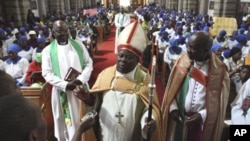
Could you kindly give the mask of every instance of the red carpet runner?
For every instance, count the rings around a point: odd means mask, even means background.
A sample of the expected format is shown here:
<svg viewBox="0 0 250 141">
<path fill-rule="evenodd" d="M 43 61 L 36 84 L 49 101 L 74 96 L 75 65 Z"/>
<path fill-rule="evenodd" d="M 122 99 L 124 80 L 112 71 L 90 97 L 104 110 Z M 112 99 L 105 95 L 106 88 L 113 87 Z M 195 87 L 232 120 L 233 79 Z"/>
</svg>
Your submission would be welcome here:
<svg viewBox="0 0 250 141">
<path fill-rule="evenodd" d="M 114 27 L 111 29 L 111 33 L 109 34 L 101 45 L 99 45 L 99 47 L 98 51 L 95 56 L 93 62 L 93 70 L 91 78 L 89 82 L 90 86 L 92 86 L 96 79 L 99 73 L 106 67 L 114 65 L 116 62 L 116 56 L 114 53 L 115 32 L 115 28 Z M 156 90 L 158 95 L 159 101 L 161 104 L 164 93 L 165 88 L 162 83 L 160 79 L 161 76 L 157 74 L 156 75 Z"/>
</svg>

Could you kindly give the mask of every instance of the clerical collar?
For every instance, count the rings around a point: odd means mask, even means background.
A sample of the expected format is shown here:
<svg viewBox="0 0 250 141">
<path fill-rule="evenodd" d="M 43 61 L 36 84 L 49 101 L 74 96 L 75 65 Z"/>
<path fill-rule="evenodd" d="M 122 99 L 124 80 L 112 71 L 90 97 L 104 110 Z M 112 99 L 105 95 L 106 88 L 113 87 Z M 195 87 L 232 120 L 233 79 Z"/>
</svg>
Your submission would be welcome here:
<svg viewBox="0 0 250 141">
<path fill-rule="evenodd" d="M 194 61 L 194 67 L 196 67 L 200 69 L 204 66 L 207 65 L 208 65 L 209 59 L 205 61 Z"/>
<path fill-rule="evenodd" d="M 62 45 L 60 46 L 67 45 L 68 44 L 68 40 L 64 42 L 60 42 L 60 43 L 56 40 L 58 45 Z"/>
<path fill-rule="evenodd" d="M 131 80 L 134 80 L 134 75 L 137 67 L 135 67 L 132 71 L 126 74 L 124 74 L 120 72 L 116 71 L 116 77 L 119 77 L 117 76 L 127 78 Z"/>
</svg>

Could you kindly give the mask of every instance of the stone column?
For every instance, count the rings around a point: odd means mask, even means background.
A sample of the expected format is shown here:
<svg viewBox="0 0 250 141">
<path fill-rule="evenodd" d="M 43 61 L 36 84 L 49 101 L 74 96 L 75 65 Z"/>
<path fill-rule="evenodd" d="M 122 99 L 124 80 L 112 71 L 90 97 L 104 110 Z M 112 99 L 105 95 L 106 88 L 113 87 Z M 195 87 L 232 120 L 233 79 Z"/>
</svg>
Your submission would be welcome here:
<svg viewBox="0 0 250 141">
<path fill-rule="evenodd" d="M 173 9 L 177 10 L 178 5 L 177 0 L 170 0 L 170 8 Z"/>
<path fill-rule="evenodd" d="M 27 17 L 28 9 L 30 9 L 30 1 L 28 0 L 22 0 L 17 2 L 19 2 L 20 11 L 19 15 L 21 20 L 19 23 L 22 25 L 23 25 L 28 22 L 25 21 L 27 21 Z"/>
<path fill-rule="evenodd" d="M 19 0 L 8 0 L 8 2 L 4 1 L 6 2 L 2 3 L 4 7 L 6 13 L 9 13 L 5 15 L 6 19 L 9 21 L 10 21 L 14 22 L 16 26 L 21 26 L 22 24 L 20 13 Z"/>
<path fill-rule="evenodd" d="M 178 0 L 178 11 L 183 11 L 183 0 Z"/>
<path fill-rule="evenodd" d="M 46 5 L 46 1 L 44 0 L 37 0 L 38 7 L 39 15 L 41 18 L 42 16 L 47 14 Z"/>
<path fill-rule="evenodd" d="M 68 13 L 71 9 L 72 8 L 71 4 L 72 0 L 64 0 L 64 6 L 65 12 L 67 12 Z"/>
<path fill-rule="evenodd" d="M 238 8 L 237 6 L 239 1 L 237 0 L 224 0 L 223 9 L 222 16 L 225 17 L 236 17 L 237 12 Z"/>
<path fill-rule="evenodd" d="M 223 9 L 224 0 L 215 0 L 214 7 L 214 12 L 213 16 L 218 17 L 222 17 Z"/>
<path fill-rule="evenodd" d="M 201 15 L 207 14 L 208 10 L 209 0 L 198 0 L 200 1 L 199 4 L 199 8 L 200 6 L 199 10 L 199 14 L 203 14 Z"/>
<path fill-rule="evenodd" d="M 71 0 L 70 5 L 71 5 L 71 9 L 74 10 L 78 9 L 79 2 L 78 4 L 78 2 L 80 1 L 76 0 Z"/>
<path fill-rule="evenodd" d="M 166 0 L 161 0 L 161 5 L 160 3 L 161 7 L 167 8 L 166 7 Z"/>
<path fill-rule="evenodd" d="M 188 0 L 188 11 L 192 11 L 196 13 L 197 15 L 198 11 L 198 0 Z"/>
<path fill-rule="evenodd" d="M 64 13 L 65 12 L 64 1 L 65 0 L 51 0 L 49 1 L 50 3 L 51 11 L 52 13 L 55 12 L 58 14 L 60 12 Z"/>
<path fill-rule="evenodd" d="M 165 1 L 163 0 L 163 6 L 164 8 L 169 9 L 169 1 L 171 0 L 167 0 Z"/>
<path fill-rule="evenodd" d="M 188 6 L 188 4 L 189 0 L 183 0 L 183 12 L 185 12 L 189 11 Z"/>
</svg>

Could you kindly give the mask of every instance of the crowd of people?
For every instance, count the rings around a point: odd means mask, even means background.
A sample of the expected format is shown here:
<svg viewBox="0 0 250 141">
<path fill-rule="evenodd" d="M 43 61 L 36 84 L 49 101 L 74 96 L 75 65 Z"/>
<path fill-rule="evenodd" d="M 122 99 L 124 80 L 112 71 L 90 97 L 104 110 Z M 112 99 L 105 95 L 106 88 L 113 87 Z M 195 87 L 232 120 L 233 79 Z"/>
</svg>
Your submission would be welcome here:
<svg viewBox="0 0 250 141">
<path fill-rule="evenodd" d="M 19 87 L 27 86 L 34 87 L 40 87 L 46 82 L 52 85 L 51 100 L 54 123 L 54 136 L 60 141 L 77 141 L 82 139 L 93 141 L 97 140 L 110 141 L 145 140 L 150 137 L 149 140 L 166 141 L 184 140 L 191 141 L 199 141 L 208 140 L 221 141 L 225 120 L 231 120 L 232 124 L 250 124 L 250 115 L 248 111 L 250 104 L 250 94 L 248 86 L 250 82 L 250 59 L 250 18 L 244 17 L 239 24 L 239 28 L 230 33 L 223 29 L 215 37 L 211 36 L 209 31 L 213 26 L 213 19 L 208 15 L 198 15 L 192 12 L 184 12 L 165 9 L 153 4 L 144 6 L 140 6 L 132 13 L 127 13 L 122 6 L 116 12 L 102 7 L 98 8 L 96 14 L 91 15 L 82 11 L 72 11 L 64 15 L 60 13 L 51 15 L 45 22 L 38 21 L 32 16 L 32 11 L 28 10 L 27 24 L 21 27 L 16 27 L 13 22 L 3 24 L 0 28 L 0 67 L 1 79 L 6 81 L 1 81 L 0 86 L 3 90 L 0 96 L 0 115 L 1 126 L 0 131 L 7 129 L 13 129 L 15 125 L 26 129 L 22 131 L 18 127 L 15 133 L 17 138 L 5 135 L 9 130 L 0 133 L 0 139 L 46 140 L 46 126 L 40 115 L 41 110 L 30 101 L 21 97 Z M 98 76 L 93 86 L 87 85 L 93 69 L 94 57 L 90 50 L 97 47 L 98 38 L 101 34 L 105 36 L 109 34 L 109 26 L 116 26 L 116 32 L 114 52 L 117 56 L 115 64 L 103 70 Z M 157 55 L 157 65 L 159 71 L 163 70 L 162 63 L 166 63 L 166 86 L 164 96 L 160 105 L 156 91 L 153 99 L 150 99 L 148 87 L 151 81 L 149 68 L 151 64 L 152 54 Z M 91 110 L 97 111 L 97 116 L 81 123 L 80 110 L 84 116 Z M 20 119 L 20 122 L 11 124 L 11 118 L 6 119 L 3 115 Z M 149 106 L 152 101 L 152 118 L 148 116 L 150 112 Z M 100 25 L 103 29 L 103 33 L 98 32 L 96 26 Z M 5 107 L 11 107 L 13 112 L 7 112 Z M 18 104 L 20 109 L 15 109 L 14 104 Z M 35 110 L 35 115 L 27 114 Z M 13 103 L 17 100 L 21 103 Z M 131 18 L 135 18 L 132 23 Z M 21 115 L 16 115 L 17 111 Z"/>
</svg>

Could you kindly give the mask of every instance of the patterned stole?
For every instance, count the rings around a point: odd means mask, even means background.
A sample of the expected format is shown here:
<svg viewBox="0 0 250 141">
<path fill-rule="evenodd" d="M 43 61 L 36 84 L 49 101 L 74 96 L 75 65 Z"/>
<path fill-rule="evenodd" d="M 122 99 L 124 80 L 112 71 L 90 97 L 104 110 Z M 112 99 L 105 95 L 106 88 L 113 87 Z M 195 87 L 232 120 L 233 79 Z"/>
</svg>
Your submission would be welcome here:
<svg viewBox="0 0 250 141">
<path fill-rule="evenodd" d="M 185 114 L 185 101 L 187 93 L 188 93 L 189 83 L 190 78 L 194 78 L 193 79 L 201 84 L 206 87 L 207 79 L 207 77 L 198 69 L 194 67 L 191 67 L 189 72 L 187 74 L 185 78 L 182 86 L 180 90 L 180 96 L 177 103 L 178 103 L 178 106 L 181 118 L 184 120 Z M 181 123 L 177 123 L 175 135 L 175 140 L 178 141 L 184 141 L 186 138 L 187 127 Z"/>
<path fill-rule="evenodd" d="M 52 68 L 54 72 L 55 75 L 61 78 L 62 78 L 60 71 L 58 59 L 58 55 L 57 46 L 56 40 L 54 40 L 51 44 L 50 51 L 50 55 L 52 64 Z M 62 91 L 60 91 L 60 102 L 62 106 L 62 111 L 64 115 L 66 125 L 68 126 L 72 125 L 71 119 L 70 112 L 68 104 L 67 93 Z M 77 53 L 79 57 L 80 63 L 82 67 L 83 70 L 85 66 L 84 62 L 83 51 L 79 44 L 75 41 L 71 39 L 70 38 L 70 43 L 77 52 Z"/>
<path fill-rule="evenodd" d="M 184 107 L 185 105 L 185 101 L 188 90 L 190 77 L 190 74 L 189 71 L 185 78 L 182 86 L 180 90 L 180 96 L 178 100 L 175 100 L 180 102 L 177 102 L 179 110 L 180 115 L 182 119 L 183 120 L 184 120 L 185 112 L 184 114 L 185 109 Z M 176 129 L 175 132 L 175 141 L 183 141 L 183 140 L 185 137 L 185 132 L 184 125 L 180 123 L 177 123 Z"/>
</svg>

